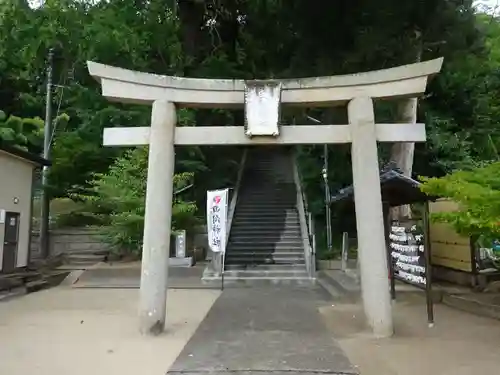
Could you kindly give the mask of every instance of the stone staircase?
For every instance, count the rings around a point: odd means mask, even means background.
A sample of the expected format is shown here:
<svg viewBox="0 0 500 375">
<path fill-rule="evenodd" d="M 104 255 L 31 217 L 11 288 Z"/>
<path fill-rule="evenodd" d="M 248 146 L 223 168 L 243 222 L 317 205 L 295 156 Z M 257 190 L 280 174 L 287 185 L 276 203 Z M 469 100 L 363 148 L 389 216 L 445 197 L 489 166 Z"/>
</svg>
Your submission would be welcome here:
<svg viewBox="0 0 500 375">
<path fill-rule="evenodd" d="M 243 174 L 226 253 L 224 282 L 263 283 L 280 284 L 286 283 L 301 284 L 311 284 L 311 279 L 307 273 L 297 204 L 297 192 L 294 181 L 292 157 L 288 149 L 273 147 L 256 147 L 248 151 L 246 164 Z"/>
<path fill-rule="evenodd" d="M 106 250 L 85 250 L 76 250 L 69 252 L 65 255 L 65 268 L 85 269 L 98 263 L 105 261 L 109 252 Z"/>
</svg>

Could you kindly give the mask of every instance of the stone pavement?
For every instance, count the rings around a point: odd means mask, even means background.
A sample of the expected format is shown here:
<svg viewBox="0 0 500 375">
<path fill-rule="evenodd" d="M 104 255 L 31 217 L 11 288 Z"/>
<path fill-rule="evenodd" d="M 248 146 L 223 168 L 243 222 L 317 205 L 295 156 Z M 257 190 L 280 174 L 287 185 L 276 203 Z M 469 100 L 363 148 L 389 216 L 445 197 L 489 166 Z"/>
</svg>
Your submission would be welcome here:
<svg viewBox="0 0 500 375">
<path fill-rule="evenodd" d="M 178 374 L 187 375 L 204 373 L 213 375 L 220 374 L 251 374 L 258 373 L 279 375 L 284 374 L 357 374 L 356 370 L 350 363 L 323 323 L 317 307 L 326 303 L 316 288 L 282 287 L 256 287 L 240 289 L 226 289 L 216 302 L 194 335 L 170 369 L 168 374 Z"/>
</svg>

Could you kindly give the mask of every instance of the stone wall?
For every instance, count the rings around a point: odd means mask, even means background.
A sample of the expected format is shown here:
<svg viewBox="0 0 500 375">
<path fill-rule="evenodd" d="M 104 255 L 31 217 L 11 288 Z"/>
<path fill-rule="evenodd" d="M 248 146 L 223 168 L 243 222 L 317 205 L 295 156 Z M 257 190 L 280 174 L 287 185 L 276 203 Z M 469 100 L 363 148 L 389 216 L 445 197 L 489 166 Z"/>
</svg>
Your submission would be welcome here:
<svg viewBox="0 0 500 375">
<path fill-rule="evenodd" d="M 67 254 L 81 252 L 98 252 L 108 250 L 108 245 L 100 239 L 96 228 L 68 228 L 53 230 L 50 233 L 50 255 L 53 256 L 61 254 Z M 208 241 L 205 227 L 202 226 L 194 231 L 198 233 L 187 233 L 187 254 L 191 257 L 193 248 L 199 248 L 208 249 Z M 40 258 L 39 231 L 33 231 L 31 239 L 31 260 Z M 175 239 L 171 245 L 175 255 Z"/>
<path fill-rule="evenodd" d="M 50 233 L 50 255 L 53 256 L 61 254 L 67 254 L 79 252 L 94 252 L 105 251 L 109 248 L 105 242 L 101 240 L 96 229 L 92 228 L 71 228 L 67 229 L 62 229 L 52 230 Z M 31 239 L 31 260 L 40 258 L 39 232 L 33 232 Z"/>
</svg>

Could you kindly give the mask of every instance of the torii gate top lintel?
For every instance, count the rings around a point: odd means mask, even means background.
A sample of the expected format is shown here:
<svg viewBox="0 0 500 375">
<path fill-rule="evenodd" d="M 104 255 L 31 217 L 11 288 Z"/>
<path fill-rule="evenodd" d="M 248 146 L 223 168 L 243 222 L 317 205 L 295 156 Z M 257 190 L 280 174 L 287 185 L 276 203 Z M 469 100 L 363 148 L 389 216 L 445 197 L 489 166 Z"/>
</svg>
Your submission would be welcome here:
<svg viewBox="0 0 500 375">
<path fill-rule="evenodd" d="M 354 97 L 364 96 L 374 98 L 396 98 L 417 96 L 424 93 L 429 77 L 440 71 L 443 59 L 439 58 L 424 62 L 375 71 L 347 75 L 279 80 L 258 80 L 261 84 L 279 82 L 281 87 L 281 103 L 297 105 L 320 106 L 346 103 Z M 151 104 L 156 100 L 166 100 L 183 106 L 196 107 L 211 107 L 240 106 L 244 104 L 244 94 L 247 81 L 231 79 L 208 79 L 167 76 L 134 71 L 88 61 L 89 73 L 102 84 L 103 95 L 109 99 L 124 102 L 142 104 Z"/>
</svg>

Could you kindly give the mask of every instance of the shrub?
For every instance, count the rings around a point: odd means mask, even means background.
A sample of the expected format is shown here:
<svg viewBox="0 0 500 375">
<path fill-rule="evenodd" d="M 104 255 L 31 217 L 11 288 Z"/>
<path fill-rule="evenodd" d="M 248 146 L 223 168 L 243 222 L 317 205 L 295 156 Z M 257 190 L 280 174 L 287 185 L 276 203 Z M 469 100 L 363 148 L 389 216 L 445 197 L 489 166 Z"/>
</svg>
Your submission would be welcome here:
<svg viewBox="0 0 500 375">
<path fill-rule="evenodd" d="M 142 248 L 142 240 L 144 225 L 145 202 L 148 156 L 147 148 L 137 148 L 127 152 L 114 162 L 106 174 L 96 173 L 90 182 L 91 188 L 83 194 L 76 195 L 72 197 L 85 203 L 88 212 L 101 223 L 100 231 L 105 241 L 107 241 L 116 252 L 139 255 Z M 172 214 L 172 230 L 179 229 L 188 229 L 197 223 L 195 216 L 197 208 L 194 203 L 184 201 L 178 196 L 174 195 Z M 192 179 L 192 173 L 182 173 L 174 175 L 174 191 L 187 185 Z"/>
<path fill-rule="evenodd" d="M 492 239 L 500 237 L 500 162 L 495 162 L 485 166 L 476 168 L 469 171 L 457 171 L 440 178 L 423 178 L 422 190 L 428 194 L 449 198 L 459 204 L 459 210 L 455 212 L 444 212 L 432 214 L 432 220 L 451 224 L 458 233 L 476 238 L 483 237 Z"/>
</svg>

